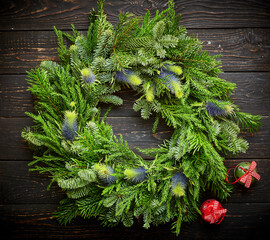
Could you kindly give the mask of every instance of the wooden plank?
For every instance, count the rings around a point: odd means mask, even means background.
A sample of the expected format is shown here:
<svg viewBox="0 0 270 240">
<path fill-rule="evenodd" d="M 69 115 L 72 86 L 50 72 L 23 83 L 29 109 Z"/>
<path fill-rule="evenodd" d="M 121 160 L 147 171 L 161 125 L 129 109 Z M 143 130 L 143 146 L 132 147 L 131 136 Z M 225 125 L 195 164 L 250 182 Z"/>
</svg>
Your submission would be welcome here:
<svg viewBox="0 0 270 240">
<path fill-rule="evenodd" d="M 53 0 L 34 2 L 23 0 L 14 0 L 12 1 L 5 1 L 1 3 L 1 13 L 0 30 L 50 30 L 55 25 L 63 29 L 69 29 L 71 22 L 79 29 L 88 29 L 88 14 L 91 9 L 96 7 L 96 0 L 73 0 L 57 1 Z M 229 28 L 252 27 L 270 27 L 269 21 L 270 15 L 269 11 L 270 6 L 269 1 L 242 0 L 234 1 L 229 1 L 222 0 L 218 1 L 212 0 L 203 0 L 185 1 L 175 0 L 175 6 L 176 12 L 182 14 L 182 19 L 181 24 L 189 28 Z M 108 19 L 115 24 L 117 21 L 119 13 L 123 11 L 133 12 L 136 15 L 144 15 L 148 9 L 154 15 L 157 10 L 163 10 L 167 8 L 167 0 L 156 0 L 158 1 L 146 0 L 133 1 L 125 0 L 105 1 L 105 11 L 108 15 Z"/>
<path fill-rule="evenodd" d="M 234 103 L 240 107 L 242 111 L 247 112 L 258 115 L 269 116 L 270 112 L 270 74 L 268 73 L 224 73 L 220 75 L 220 77 L 237 84 L 237 88 L 232 96 Z"/>
<path fill-rule="evenodd" d="M 266 29 L 260 28 L 253 29 L 247 28 L 242 29 L 209 29 L 206 31 L 202 29 L 189 30 L 189 35 L 198 35 L 199 39 L 203 42 L 203 49 L 208 51 L 212 54 L 223 54 L 222 61 L 224 71 L 246 71 L 250 72 L 255 71 L 270 71 L 270 65 L 268 64 L 270 60 L 270 50 L 268 46 L 270 45 L 270 28 Z M 2 55 L 4 59 L 2 64 L 0 64 L 0 74 L 19 74 L 36 67 L 44 60 L 57 60 L 57 40 L 53 31 L 17 31 L 15 32 L 4 32 L 0 33 L 1 44 L 0 47 L 0 55 Z"/>
<path fill-rule="evenodd" d="M 31 119 L 29 118 L 14 118 L 10 119 L 6 118 L 7 119 L 0 119 L 0 130 L 1 134 L 0 145 L 0 159 L 11 159 L 15 160 L 28 159 L 32 159 L 33 155 L 32 151 L 28 148 L 28 146 L 23 140 L 21 137 L 21 131 L 27 126 L 31 126 L 33 123 Z"/>
<path fill-rule="evenodd" d="M 2 60 L 0 74 L 7 73 L 14 74 L 21 73 L 25 73 L 25 71 L 38 66 L 41 61 L 48 60 L 58 60 L 57 55 L 57 40 L 55 34 L 51 31 L 48 32 L 44 31 L 29 31 L 31 32 L 25 31 L 27 32 L 4 32 L 0 33 L 1 44 L 1 48 L 0 52 L 3 58 Z"/>
<path fill-rule="evenodd" d="M 49 191 L 46 190 L 50 182 L 49 174 L 40 174 L 37 172 L 29 172 L 30 167 L 27 165 L 30 161 L 0 161 L 0 193 L 1 197 L 0 201 L 0 205 L 11 204 L 56 204 L 65 197 L 65 195 L 55 182 Z M 261 177 L 261 181 L 253 183 L 249 190 L 239 184 L 234 185 L 235 187 L 227 203 L 255 203 L 270 202 L 270 181 L 269 177 L 270 171 L 269 164 L 270 166 L 270 159 L 254 159 L 257 163 L 257 170 Z M 241 162 L 246 161 L 250 162 L 250 159 L 235 159 L 233 160 L 226 160 L 224 163 L 228 169 L 236 165 Z M 207 194 L 208 198 L 215 198 L 215 195 Z M 230 181 L 233 181 L 233 172 L 230 175 Z"/>
<path fill-rule="evenodd" d="M 31 94 L 27 89 L 28 85 L 26 81 L 26 75 L 0 75 L 0 92 L 1 96 L 0 107 L 0 117 L 25 117 L 25 112 L 34 112 L 33 101 Z"/>
<path fill-rule="evenodd" d="M 122 135 L 124 140 L 127 141 L 132 150 L 136 146 L 140 148 L 144 148 L 157 147 L 165 139 L 171 138 L 172 130 L 163 122 L 161 122 L 155 134 L 152 134 L 153 119 L 145 120 L 139 117 L 108 117 L 106 121 L 113 126 L 114 134 L 117 136 Z M 27 145 L 21 137 L 21 132 L 24 127 L 32 125 L 32 120 L 29 118 L 0 118 L 0 132 L 2 133 L 2 137 L 0 140 L 0 160 L 23 160 L 32 159 L 32 152 L 29 150 Z M 269 149 L 270 141 L 269 136 L 270 124 L 269 117 L 265 117 L 262 121 L 263 125 L 256 134 L 242 133 L 243 137 L 249 141 L 250 146 L 248 150 L 245 154 L 240 154 L 237 158 L 270 158 L 270 147 Z"/>
<path fill-rule="evenodd" d="M 203 49 L 210 52 L 212 54 L 222 54 L 222 57 L 220 59 L 222 62 L 222 69 L 225 71 L 269 71 L 270 53 L 269 49 L 270 37 L 270 28 L 266 29 L 253 29 L 247 28 L 245 29 L 209 29 L 206 31 L 201 31 L 201 32 L 197 30 L 189 31 L 189 35 L 198 35 L 199 40 L 203 41 Z"/>
<path fill-rule="evenodd" d="M 65 197 L 65 194 L 58 188 L 57 184 L 53 184 L 50 190 L 47 190 L 48 185 L 49 187 L 50 181 L 49 174 L 44 173 L 40 174 L 36 172 L 29 172 L 30 167 L 28 165 L 29 161 L 0 161 L 0 196 L 1 194 L 0 204 L 21 204 L 25 203 L 30 204 L 36 204 L 40 203 L 53 204 L 57 203 Z"/>
<path fill-rule="evenodd" d="M 114 239 L 150 239 L 171 240 L 176 239 L 176 236 L 170 232 L 170 224 L 164 224 L 157 227 L 153 226 L 147 230 L 142 228 L 142 223 L 136 221 L 132 227 L 126 228 L 121 225 L 111 228 L 101 226 L 99 221 L 94 219 L 86 220 L 79 217 L 66 226 L 60 226 L 56 219 L 52 219 L 51 213 L 57 210 L 57 206 L 52 204 L 37 204 L 33 205 L 23 204 L 18 205 L 0 205 L 0 211 L 1 235 L 8 239 L 37 239 L 41 238 L 46 239 L 97 239 L 101 240 Z M 221 225 L 212 225 L 204 223 L 199 217 L 193 224 L 183 224 L 180 235 L 181 239 L 208 240 L 223 240 L 227 239 L 234 240 L 244 240 L 257 238 L 258 239 L 264 239 L 266 233 L 269 233 L 270 203 L 228 203 L 222 205 L 229 210 Z"/>
<path fill-rule="evenodd" d="M 244 73 L 228 73 L 220 74 L 220 77 L 237 84 L 237 88 L 232 97 L 235 103 L 241 107 L 242 111 L 260 115 L 267 116 L 270 114 L 270 73 L 261 73 L 257 72 L 251 73 Z M 0 75 L 0 92 L 1 96 L 0 109 L 0 117 L 25 117 L 25 111 L 32 112 L 34 111 L 32 97 L 29 91 L 27 91 L 26 75 Z M 126 116 L 131 117 L 139 117 L 140 113 L 134 112 L 133 105 L 138 96 L 136 92 L 130 89 L 125 89 L 116 94 L 124 100 L 123 106 L 113 107 L 109 115 L 111 117 L 122 117 Z M 101 104 L 102 114 L 106 111 L 108 105 L 104 104 Z"/>
</svg>

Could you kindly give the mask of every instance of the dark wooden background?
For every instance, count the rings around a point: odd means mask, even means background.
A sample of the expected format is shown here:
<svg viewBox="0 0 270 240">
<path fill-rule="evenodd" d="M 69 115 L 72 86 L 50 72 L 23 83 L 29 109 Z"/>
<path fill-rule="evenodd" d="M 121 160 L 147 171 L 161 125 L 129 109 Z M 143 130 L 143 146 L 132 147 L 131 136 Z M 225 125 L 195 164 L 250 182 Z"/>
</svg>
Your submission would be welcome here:
<svg viewBox="0 0 270 240">
<path fill-rule="evenodd" d="M 27 90 L 26 76 L 25 71 L 38 66 L 42 60 L 57 60 L 57 39 L 52 29 L 53 25 L 62 30 L 70 30 L 70 24 L 74 23 L 77 29 L 86 32 L 88 25 L 88 11 L 97 5 L 95 0 L 16 0 L 10 1 L 0 0 L 0 53 L 1 57 L 0 70 L 1 101 L 0 118 L 0 231 L 1 239 L 47 238 L 64 239 L 177 239 L 170 231 L 170 225 L 168 224 L 146 230 L 137 223 L 131 228 L 118 227 L 112 228 L 102 228 L 97 220 L 84 220 L 79 218 L 67 226 L 60 226 L 50 214 L 57 209 L 58 203 L 64 196 L 56 185 L 49 191 L 45 191 L 49 181 L 46 175 L 29 172 L 27 164 L 32 160 L 32 154 L 20 137 L 21 129 L 33 122 L 24 115 L 24 111 L 33 111 L 32 97 Z M 247 153 L 226 160 L 225 165 L 229 168 L 243 161 L 257 160 L 261 180 L 247 190 L 240 186 L 236 186 L 230 200 L 221 204 L 229 210 L 222 224 L 215 226 L 204 224 L 200 218 L 192 224 L 186 224 L 182 226 L 181 239 L 248 239 L 268 237 L 270 212 L 270 124 L 269 120 L 270 96 L 270 1 L 246 0 L 193 0 L 176 0 L 176 11 L 182 14 L 182 23 L 192 35 L 197 35 L 203 43 L 204 49 L 213 54 L 222 54 L 223 69 L 225 73 L 221 75 L 224 79 L 237 83 L 238 87 L 233 97 L 236 103 L 245 111 L 263 116 L 263 127 L 255 134 L 241 133 L 251 143 Z M 135 98 L 133 92 L 126 90 L 118 94 L 125 99 L 124 105 L 111 111 L 107 121 L 113 125 L 115 134 L 122 134 L 131 146 L 147 147 L 156 146 L 165 138 L 170 136 L 171 131 L 162 124 L 155 135 L 151 134 L 152 120 L 143 121 L 138 113 L 133 112 L 132 107 Z M 119 1 L 108 0 L 105 7 L 109 20 L 115 23 L 120 11 L 129 11 L 139 15 L 149 10 L 153 13 L 166 7 L 167 0 L 127 0 Z"/>
</svg>

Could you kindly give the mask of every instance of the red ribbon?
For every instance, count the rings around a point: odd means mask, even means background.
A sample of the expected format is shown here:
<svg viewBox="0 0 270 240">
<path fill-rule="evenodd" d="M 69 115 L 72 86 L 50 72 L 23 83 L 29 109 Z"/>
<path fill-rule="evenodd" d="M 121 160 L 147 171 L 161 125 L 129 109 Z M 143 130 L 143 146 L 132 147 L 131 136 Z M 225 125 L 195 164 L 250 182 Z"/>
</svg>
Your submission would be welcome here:
<svg viewBox="0 0 270 240">
<path fill-rule="evenodd" d="M 260 178 L 260 175 L 258 173 L 254 172 L 254 168 L 255 169 L 257 165 L 255 161 L 251 161 L 253 162 L 251 163 L 248 170 L 244 169 L 241 166 L 240 168 L 246 173 L 239 178 L 235 181 L 231 183 L 228 181 L 228 177 L 229 171 L 235 167 L 230 168 L 227 173 L 226 181 L 230 184 L 234 184 L 239 181 L 243 183 L 245 183 L 244 187 L 249 188 L 250 186 L 252 181 L 252 177 L 256 178 L 259 182 Z"/>
<path fill-rule="evenodd" d="M 227 209 L 225 209 L 217 210 L 219 202 L 218 201 L 214 201 L 213 207 L 209 214 L 204 217 L 205 219 L 206 220 L 210 222 L 210 224 L 214 224 L 213 223 L 217 224 L 222 223 L 220 222 L 224 219 L 225 215 L 226 211 L 227 213 Z M 221 214 L 222 216 L 220 219 Z"/>
<path fill-rule="evenodd" d="M 252 179 L 252 177 L 257 178 L 255 179 L 260 180 L 260 175 L 258 173 L 254 172 L 254 168 L 255 169 L 257 164 L 256 163 L 255 161 L 252 161 L 248 170 L 245 174 L 241 176 L 240 182 L 245 183 L 245 185 L 244 186 L 248 188 L 250 187 Z"/>
</svg>

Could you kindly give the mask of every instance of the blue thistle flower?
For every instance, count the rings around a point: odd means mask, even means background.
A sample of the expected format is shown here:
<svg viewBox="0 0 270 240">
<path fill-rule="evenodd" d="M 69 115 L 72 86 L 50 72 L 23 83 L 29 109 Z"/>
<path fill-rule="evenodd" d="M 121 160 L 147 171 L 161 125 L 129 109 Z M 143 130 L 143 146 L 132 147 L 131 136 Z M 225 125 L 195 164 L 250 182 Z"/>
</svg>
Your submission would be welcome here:
<svg viewBox="0 0 270 240">
<path fill-rule="evenodd" d="M 115 75 L 115 77 L 118 81 L 131 84 L 136 86 L 141 84 L 142 82 L 142 81 L 134 72 L 129 69 L 124 69 L 121 71 L 117 71 Z"/>
<path fill-rule="evenodd" d="M 178 172 L 173 175 L 171 179 L 172 183 L 172 193 L 176 196 L 180 197 L 184 195 L 185 195 L 185 190 L 187 186 L 188 182 L 188 180 L 186 176 L 181 172 Z"/>
<path fill-rule="evenodd" d="M 209 115 L 213 117 L 217 117 L 224 116 L 227 114 L 226 111 L 215 104 L 211 102 L 208 102 L 206 105 L 206 109 Z"/>
<path fill-rule="evenodd" d="M 165 70 L 162 70 L 159 75 L 158 78 L 163 79 L 165 79 L 167 84 L 168 84 L 169 89 L 170 87 L 170 82 L 174 81 L 178 81 L 178 79 L 174 74 L 169 72 Z"/>
<path fill-rule="evenodd" d="M 158 77 L 158 78 L 166 80 L 165 81 L 165 83 L 164 83 L 169 89 L 172 93 L 174 93 L 177 98 L 181 98 L 183 97 L 183 93 L 181 85 L 178 78 L 174 74 L 163 70 L 164 71 L 161 71 Z"/>
<path fill-rule="evenodd" d="M 148 174 L 146 172 L 147 170 L 145 168 L 141 167 L 140 168 L 126 169 L 124 172 L 124 173 L 130 181 L 135 183 L 139 183 L 147 179 L 148 178 Z"/>
<path fill-rule="evenodd" d="M 129 83 L 128 79 L 126 74 L 127 74 L 128 71 L 132 72 L 130 70 L 126 69 L 125 70 L 119 71 L 116 72 L 115 77 L 119 82 L 128 83 Z"/>
<path fill-rule="evenodd" d="M 94 74 L 91 70 L 90 68 L 85 68 L 81 70 L 81 76 L 84 82 L 88 84 L 92 84 L 95 80 L 96 76 Z"/>
<path fill-rule="evenodd" d="M 99 178 L 103 183 L 108 185 L 114 183 L 117 179 L 117 177 L 112 175 L 116 173 L 114 170 L 114 169 L 107 165 L 103 164 L 95 164 L 94 167 L 94 169 L 97 173 Z"/>
<path fill-rule="evenodd" d="M 70 141 L 72 141 L 77 135 L 78 128 L 77 121 L 77 114 L 73 111 L 74 112 L 68 111 L 66 111 L 64 121 L 62 127 L 62 133 L 65 138 Z"/>
</svg>

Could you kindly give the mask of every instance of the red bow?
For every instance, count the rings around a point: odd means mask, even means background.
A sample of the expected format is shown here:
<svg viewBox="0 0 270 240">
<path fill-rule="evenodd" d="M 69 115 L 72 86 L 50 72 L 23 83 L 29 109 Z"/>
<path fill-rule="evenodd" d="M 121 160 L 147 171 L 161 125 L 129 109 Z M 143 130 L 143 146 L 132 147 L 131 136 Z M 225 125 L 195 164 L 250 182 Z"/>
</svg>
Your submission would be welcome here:
<svg viewBox="0 0 270 240">
<path fill-rule="evenodd" d="M 240 179 L 241 182 L 246 184 L 244 186 L 248 188 L 250 187 L 252 181 L 252 177 L 257 178 L 255 179 L 260 180 L 260 175 L 258 173 L 254 172 L 254 168 L 255 169 L 257 164 L 256 163 L 255 161 L 252 161 L 248 170 Z"/>
<path fill-rule="evenodd" d="M 219 202 L 217 201 L 215 201 L 213 205 L 213 207 L 211 211 L 208 215 L 205 216 L 205 220 L 208 220 L 210 223 L 211 224 L 215 223 L 218 224 L 222 221 L 224 217 L 226 212 L 227 212 L 227 209 L 225 209 L 217 210 Z M 221 215 L 223 215 L 221 219 L 220 218 Z"/>
</svg>

